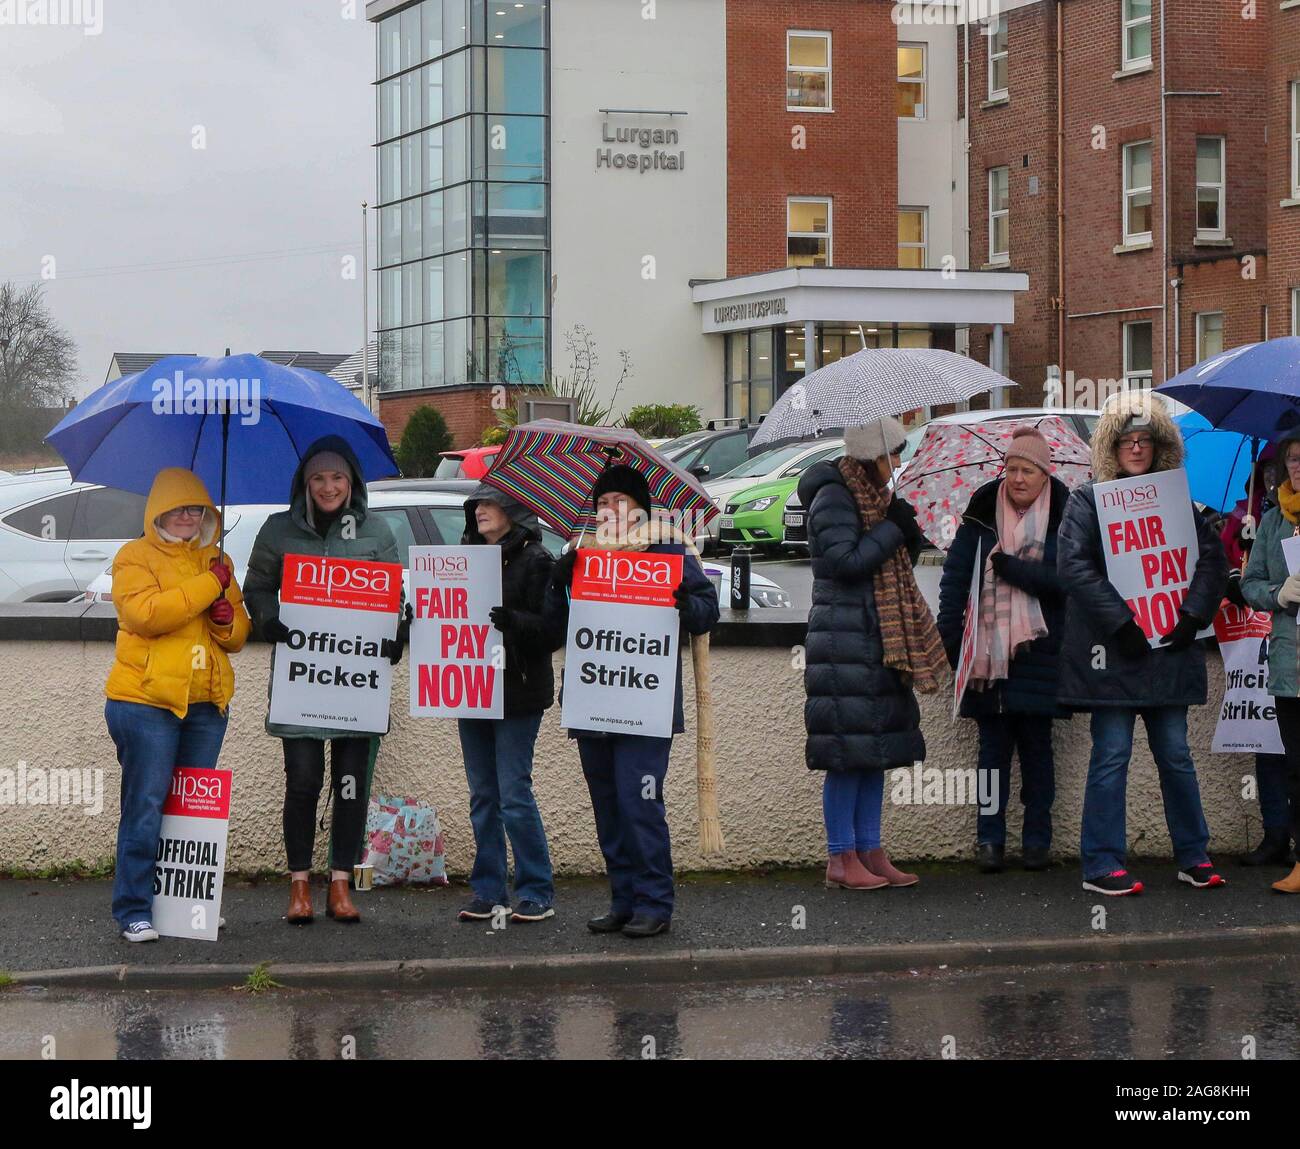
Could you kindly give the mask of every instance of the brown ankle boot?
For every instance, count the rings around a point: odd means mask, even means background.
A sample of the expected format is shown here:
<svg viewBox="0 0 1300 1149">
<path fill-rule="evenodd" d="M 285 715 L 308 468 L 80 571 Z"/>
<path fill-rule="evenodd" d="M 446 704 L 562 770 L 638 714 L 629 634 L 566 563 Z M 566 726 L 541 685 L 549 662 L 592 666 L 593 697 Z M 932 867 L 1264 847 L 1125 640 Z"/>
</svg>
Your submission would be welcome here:
<svg viewBox="0 0 1300 1149">
<path fill-rule="evenodd" d="M 361 920 L 361 916 L 351 901 L 347 877 L 330 880 L 327 898 L 326 915 L 337 921 L 345 923 L 356 923 Z"/>
<path fill-rule="evenodd" d="M 286 917 L 288 922 L 292 924 L 307 924 L 313 921 L 314 915 L 309 880 L 291 880 L 290 902 Z"/>
<path fill-rule="evenodd" d="M 903 887 L 917 884 L 920 880 L 917 875 L 898 870 L 890 861 L 882 847 L 874 850 L 859 852 L 857 856 L 863 867 L 872 874 L 878 876 L 894 887 Z"/>
<path fill-rule="evenodd" d="M 1272 889 L 1280 893 L 1295 894 L 1300 894 L 1300 863 L 1297 863 L 1288 876 L 1272 884 Z"/>
<path fill-rule="evenodd" d="M 863 889 L 876 889 L 889 885 L 888 881 L 869 872 L 862 866 L 857 855 L 852 851 L 830 856 L 825 879 L 825 884 L 828 888 Z"/>
</svg>

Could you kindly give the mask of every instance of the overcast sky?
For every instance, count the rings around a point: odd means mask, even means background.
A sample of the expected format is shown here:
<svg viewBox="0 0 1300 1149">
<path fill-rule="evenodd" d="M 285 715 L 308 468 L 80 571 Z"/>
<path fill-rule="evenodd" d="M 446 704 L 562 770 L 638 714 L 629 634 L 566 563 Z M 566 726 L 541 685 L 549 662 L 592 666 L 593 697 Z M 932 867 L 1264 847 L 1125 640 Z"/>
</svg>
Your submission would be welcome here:
<svg viewBox="0 0 1300 1149">
<path fill-rule="evenodd" d="M 40 283 L 43 258 L 53 256 L 55 278 L 45 283 L 49 308 L 77 343 L 82 395 L 102 383 L 113 351 L 207 353 L 303 349 L 352 353 L 362 344 L 361 278 L 343 278 L 343 258 L 360 255 L 361 200 L 373 199 L 374 33 L 358 0 L 354 18 L 346 18 L 347 0 L 102 0 L 102 33 L 88 36 L 79 28 L 0 25 L 0 279 Z M 196 126 L 206 132 L 206 148 L 193 147 Z"/>
</svg>

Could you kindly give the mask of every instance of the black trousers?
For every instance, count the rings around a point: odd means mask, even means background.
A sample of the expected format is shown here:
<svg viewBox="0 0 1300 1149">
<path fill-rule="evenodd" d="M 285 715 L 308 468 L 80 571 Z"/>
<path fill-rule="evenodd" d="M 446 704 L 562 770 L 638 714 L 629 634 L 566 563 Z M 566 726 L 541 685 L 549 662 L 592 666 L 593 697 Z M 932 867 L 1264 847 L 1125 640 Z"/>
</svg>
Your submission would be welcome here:
<svg viewBox="0 0 1300 1149">
<path fill-rule="evenodd" d="M 310 871 L 312 863 L 317 805 L 324 780 L 325 760 L 325 742 L 319 738 L 282 738 L 285 765 L 286 787 L 283 814 L 283 831 L 290 872 Z M 331 836 L 331 868 L 350 871 L 360 858 L 367 811 L 370 737 L 331 739 L 330 767 L 334 809 Z"/>
<path fill-rule="evenodd" d="M 1290 830 L 1293 840 L 1300 844 L 1300 698 L 1290 697 L 1275 697 L 1276 717 L 1285 753 L 1287 791 L 1290 803 Z"/>
</svg>

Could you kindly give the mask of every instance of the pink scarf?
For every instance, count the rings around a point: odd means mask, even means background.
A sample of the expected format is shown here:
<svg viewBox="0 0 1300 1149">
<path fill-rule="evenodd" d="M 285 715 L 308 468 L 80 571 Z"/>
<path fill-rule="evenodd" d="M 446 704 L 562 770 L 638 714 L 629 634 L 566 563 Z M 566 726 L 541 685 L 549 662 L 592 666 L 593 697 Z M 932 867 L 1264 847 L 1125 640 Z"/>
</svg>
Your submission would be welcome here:
<svg viewBox="0 0 1300 1149">
<path fill-rule="evenodd" d="M 1000 552 L 1028 561 L 1042 561 L 1050 512 L 1051 482 L 1045 483 L 1036 500 L 1021 514 L 1012 501 L 1005 481 L 999 486 L 996 509 L 998 543 L 987 556 L 980 602 L 975 654 L 970 681 L 971 689 L 981 689 L 1008 677 L 1010 662 L 1022 647 L 1047 633 L 1047 627 L 1037 598 L 997 577 L 991 563 L 992 556 Z"/>
</svg>

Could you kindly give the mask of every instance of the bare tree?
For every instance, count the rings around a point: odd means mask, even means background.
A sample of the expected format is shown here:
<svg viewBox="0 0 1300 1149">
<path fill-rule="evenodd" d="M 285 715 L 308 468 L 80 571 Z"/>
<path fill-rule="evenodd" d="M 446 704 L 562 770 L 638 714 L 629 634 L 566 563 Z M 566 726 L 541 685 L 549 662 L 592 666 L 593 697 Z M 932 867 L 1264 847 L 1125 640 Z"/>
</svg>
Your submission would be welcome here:
<svg viewBox="0 0 1300 1149">
<path fill-rule="evenodd" d="M 47 307 L 41 285 L 34 284 L 22 290 L 12 282 L 0 283 L 0 407 L 27 408 L 63 406 L 72 397 L 76 380 L 77 356 L 75 342 L 56 322 Z"/>
</svg>

